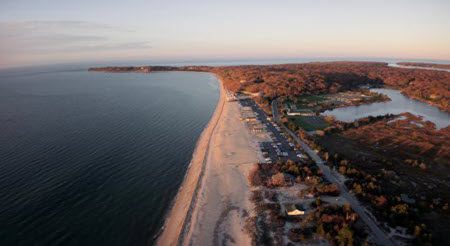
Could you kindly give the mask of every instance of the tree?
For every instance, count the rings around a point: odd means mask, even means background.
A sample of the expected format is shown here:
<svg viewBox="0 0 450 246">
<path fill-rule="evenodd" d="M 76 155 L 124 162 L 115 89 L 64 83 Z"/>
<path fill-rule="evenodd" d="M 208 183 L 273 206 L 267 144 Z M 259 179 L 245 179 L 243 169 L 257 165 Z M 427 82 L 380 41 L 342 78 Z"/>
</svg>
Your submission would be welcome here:
<svg viewBox="0 0 450 246">
<path fill-rule="evenodd" d="M 287 126 L 289 129 L 295 132 L 300 128 L 292 121 L 288 121 Z"/>
<path fill-rule="evenodd" d="M 250 172 L 248 177 L 251 185 L 253 186 L 257 186 L 261 185 L 263 181 L 260 174 L 259 166 L 257 165 L 255 165 L 255 166 Z"/>
<path fill-rule="evenodd" d="M 419 237 L 420 236 L 422 232 L 422 228 L 418 225 L 416 225 L 414 229 L 414 235 L 415 237 Z"/>
<path fill-rule="evenodd" d="M 353 245 L 353 234 L 352 230 L 347 226 L 349 225 L 345 225 L 339 230 L 338 234 L 336 238 L 339 244 L 340 245 L 344 246 L 345 245 Z"/>
<path fill-rule="evenodd" d="M 375 184 L 373 182 L 369 182 L 367 186 L 367 188 L 371 190 L 375 190 L 377 188 Z"/>
<path fill-rule="evenodd" d="M 378 196 L 375 198 L 375 202 L 377 206 L 382 206 L 386 204 L 387 200 L 387 198 L 385 196 L 381 195 L 382 196 Z"/>
<path fill-rule="evenodd" d="M 323 236 L 325 235 L 325 231 L 322 223 L 320 223 L 317 227 L 316 232 L 317 234 Z"/>
<path fill-rule="evenodd" d="M 346 166 L 340 166 L 338 170 L 339 170 L 339 173 L 345 175 L 346 173 Z"/>
<path fill-rule="evenodd" d="M 284 166 L 283 168 L 284 170 L 285 171 L 291 174 L 296 175 L 296 176 L 300 174 L 300 171 L 298 166 L 294 161 L 290 160 L 288 160 Z"/>
<path fill-rule="evenodd" d="M 349 203 L 347 201 L 343 206 L 344 213 L 345 212 L 351 212 L 351 207 Z"/>
<path fill-rule="evenodd" d="M 404 215 L 408 214 L 408 212 L 409 206 L 406 204 L 398 204 L 396 205 L 392 207 L 391 206 L 391 211 L 395 213 L 400 215 Z"/>
<path fill-rule="evenodd" d="M 319 196 L 317 199 L 316 197 L 316 205 L 318 208 L 321 204 L 321 200 Z"/>
<path fill-rule="evenodd" d="M 356 183 L 353 185 L 353 189 L 356 194 L 362 194 L 363 192 L 362 186 L 358 183 Z"/>
<path fill-rule="evenodd" d="M 284 186 L 285 184 L 285 175 L 282 173 L 278 173 L 274 175 L 271 178 L 272 185 L 277 186 Z"/>
</svg>

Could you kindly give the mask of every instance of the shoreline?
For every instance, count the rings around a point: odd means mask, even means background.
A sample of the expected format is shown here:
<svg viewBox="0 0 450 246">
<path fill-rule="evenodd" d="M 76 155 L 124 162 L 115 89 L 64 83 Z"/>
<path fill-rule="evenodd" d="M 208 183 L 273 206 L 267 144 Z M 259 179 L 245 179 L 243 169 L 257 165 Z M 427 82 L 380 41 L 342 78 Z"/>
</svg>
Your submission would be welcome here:
<svg viewBox="0 0 450 246">
<path fill-rule="evenodd" d="M 240 245 L 252 245 L 252 236 L 246 228 L 249 216 L 254 216 L 254 205 L 251 201 L 251 188 L 247 178 L 252 167 L 261 160 L 259 144 L 260 138 L 250 133 L 249 128 L 240 120 L 241 106 L 238 101 L 230 101 L 225 103 L 219 120 L 211 136 L 205 161 L 204 172 L 199 183 L 198 190 L 194 199 L 195 203 L 189 212 L 188 219 L 179 240 L 179 245 L 225 245 L 229 243 Z"/>
<path fill-rule="evenodd" d="M 165 218 L 160 233 L 157 234 L 155 239 L 156 245 L 178 245 L 181 243 L 185 233 L 186 227 L 192 215 L 192 211 L 195 204 L 198 192 L 202 182 L 210 143 L 213 133 L 221 117 L 226 98 L 224 90 L 224 85 L 222 80 L 217 75 L 212 73 L 217 79 L 219 83 L 219 90 L 220 90 L 218 103 L 210 120 L 202 132 L 197 142 L 192 158 L 180 187 L 171 205 L 170 209 Z"/>
</svg>

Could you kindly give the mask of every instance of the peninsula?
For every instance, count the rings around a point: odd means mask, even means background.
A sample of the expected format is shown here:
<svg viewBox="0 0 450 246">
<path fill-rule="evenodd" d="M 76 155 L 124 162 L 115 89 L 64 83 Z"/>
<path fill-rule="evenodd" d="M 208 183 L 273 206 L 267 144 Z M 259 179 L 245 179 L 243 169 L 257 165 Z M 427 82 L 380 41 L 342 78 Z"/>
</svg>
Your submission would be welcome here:
<svg viewBox="0 0 450 246">
<path fill-rule="evenodd" d="M 368 90 L 374 87 L 386 87 L 400 90 L 404 95 L 439 108 L 445 119 L 450 119 L 450 73 L 443 71 L 390 67 L 387 63 L 367 62 L 331 62 L 325 63 L 288 64 L 281 65 L 212 66 L 152 66 L 91 68 L 97 72 L 141 72 L 180 71 L 211 72 L 219 78 L 221 85 L 220 99 L 213 117 L 198 141 L 191 163 L 157 241 L 157 245 L 198 245 L 234 243 L 238 245 L 304 243 L 319 244 L 327 241 L 336 244 L 370 243 L 382 245 L 393 245 L 405 243 L 428 243 L 448 240 L 438 225 L 448 228 L 450 188 L 446 181 L 450 176 L 449 156 L 450 128 L 445 121 L 443 129 L 437 129 L 433 123 L 411 114 L 371 116 L 351 122 L 343 122 L 321 114 L 325 110 L 388 101 L 387 97 Z"/>
</svg>

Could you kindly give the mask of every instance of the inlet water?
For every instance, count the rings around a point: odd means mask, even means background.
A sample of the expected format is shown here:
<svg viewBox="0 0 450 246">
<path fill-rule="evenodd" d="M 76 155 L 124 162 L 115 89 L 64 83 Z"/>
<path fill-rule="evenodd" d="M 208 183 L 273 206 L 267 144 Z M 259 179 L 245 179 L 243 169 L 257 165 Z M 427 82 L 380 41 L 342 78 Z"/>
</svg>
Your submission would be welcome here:
<svg viewBox="0 0 450 246">
<path fill-rule="evenodd" d="M 426 120 L 434 123 L 438 129 L 446 127 L 450 125 L 450 114 L 444 111 L 439 110 L 438 108 L 416 100 L 411 99 L 403 95 L 398 90 L 384 89 L 371 89 L 371 91 L 380 93 L 388 96 L 392 101 L 369 104 L 339 108 L 325 111 L 322 115 L 332 115 L 338 120 L 346 122 L 351 122 L 358 119 L 370 116 L 376 116 L 388 114 L 398 114 L 406 112 L 421 116 Z"/>
</svg>

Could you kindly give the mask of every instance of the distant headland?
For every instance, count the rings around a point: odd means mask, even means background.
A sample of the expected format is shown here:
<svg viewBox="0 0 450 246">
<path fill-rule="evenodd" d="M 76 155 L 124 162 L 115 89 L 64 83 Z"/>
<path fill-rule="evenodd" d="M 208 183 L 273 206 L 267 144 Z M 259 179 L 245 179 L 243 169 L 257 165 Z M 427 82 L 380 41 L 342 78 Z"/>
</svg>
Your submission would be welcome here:
<svg viewBox="0 0 450 246">
<path fill-rule="evenodd" d="M 311 62 L 313 63 L 291 64 L 262 65 L 218 66 L 145 66 L 109 67 L 100 67 L 90 68 L 89 71 L 104 72 L 137 72 L 146 73 L 162 71 L 186 71 L 209 72 L 216 74 L 223 82 L 226 89 L 234 92 L 245 91 L 252 93 L 260 93 L 265 98 L 286 97 L 293 97 L 303 94 L 310 94 L 333 93 L 350 89 L 363 85 L 382 85 L 397 89 L 409 97 L 422 101 L 446 111 L 450 113 L 450 91 L 450 72 L 422 69 L 406 69 L 399 67 L 391 67 L 388 63 L 378 62 Z M 419 63 L 402 63 L 398 65 L 418 65 L 422 67 L 438 68 L 446 68 L 450 65 Z"/>
</svg>

